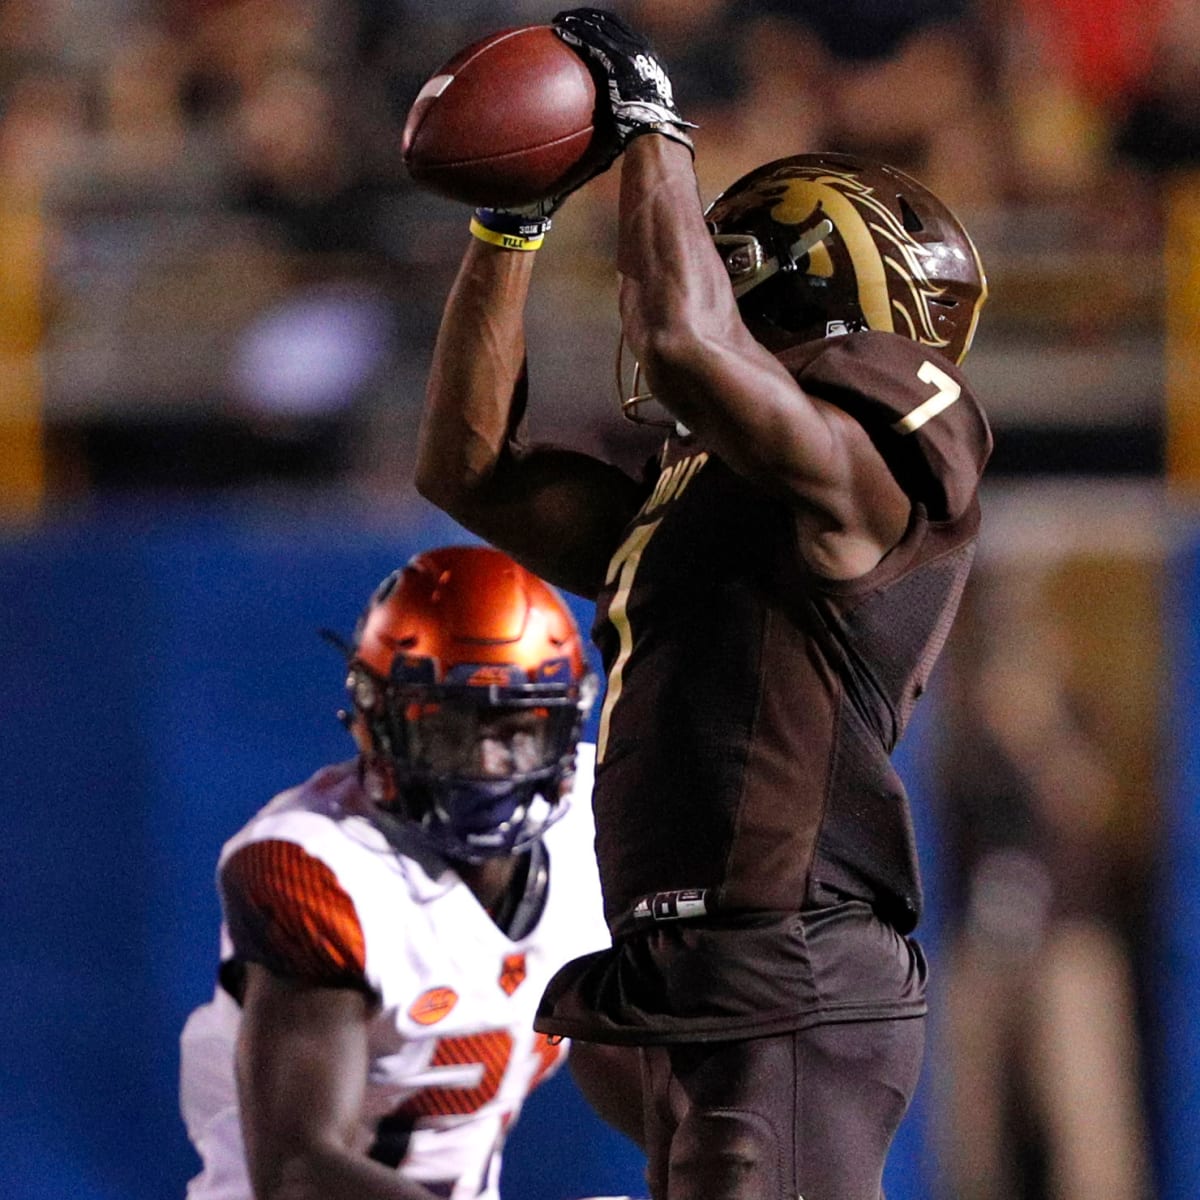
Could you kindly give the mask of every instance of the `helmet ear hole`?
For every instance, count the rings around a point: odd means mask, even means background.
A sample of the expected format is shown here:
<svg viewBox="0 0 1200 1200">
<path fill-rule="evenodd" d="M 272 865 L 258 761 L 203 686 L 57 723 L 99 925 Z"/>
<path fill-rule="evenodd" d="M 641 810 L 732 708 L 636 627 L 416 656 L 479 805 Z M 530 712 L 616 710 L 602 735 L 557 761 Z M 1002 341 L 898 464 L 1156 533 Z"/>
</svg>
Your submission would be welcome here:
<svg viewBox="0 0 1200 1200">
<path fill-rule="evenodd" d="M 903 195 L 897 195 L 897 201 L 901 212 L 903 227 L 908 232 L 914 234 L 923 232 L 925 227 L 916 211 Z"/>
</svg>

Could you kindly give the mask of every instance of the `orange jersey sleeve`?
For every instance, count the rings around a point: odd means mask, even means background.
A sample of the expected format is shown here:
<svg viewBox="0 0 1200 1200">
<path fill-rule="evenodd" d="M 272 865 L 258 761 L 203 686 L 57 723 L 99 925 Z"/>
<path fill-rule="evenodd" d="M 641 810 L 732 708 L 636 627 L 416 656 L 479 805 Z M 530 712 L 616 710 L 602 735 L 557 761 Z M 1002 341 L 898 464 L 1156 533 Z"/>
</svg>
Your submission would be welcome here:
<svg viewBox="0 0 1200 1200">
<path fill-rule="evenodd" d="M 353 903 L 329 867 L 292 842 L 265 839 L 241 847 L 223 864 L 219 880 L 226 923 L 238 958 L 262 964 L 274 972 L 325 985 L 368 988 L 365 976 L 365 947 L 363 931 Z"/>
</svg>

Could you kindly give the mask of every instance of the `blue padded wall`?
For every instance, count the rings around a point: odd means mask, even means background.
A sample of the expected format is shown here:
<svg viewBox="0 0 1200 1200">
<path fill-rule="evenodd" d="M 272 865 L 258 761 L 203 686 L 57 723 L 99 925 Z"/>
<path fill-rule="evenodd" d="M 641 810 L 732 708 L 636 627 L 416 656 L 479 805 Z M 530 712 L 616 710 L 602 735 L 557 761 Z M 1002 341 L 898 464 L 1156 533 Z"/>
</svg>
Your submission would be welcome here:
<svg viewBox="0 0 1200 1200">
<path fill-rule="evenodd" d="M 216 503 L 152 509 L 130 504 L 69 518 L 0 542 L 0 768 L 4 788 L 0 956 L 6 999 L 0 1059 L 0 1195 L 36 1200 L 156 1200 L 180 1195 L 196 1166 L 176 1106 L 177 1037 L 188 1011 L 212 992 L 219 917 L 212 872 L 220 844 L 275 792 L 353 750 L 334 714 L 343 699 L 338 654 L 317 636 L 323 626 L 347 635 L 374 583 L 412 554 L 433 545 L 472 540 L 433 510 L 417 509 L 401 523 L 349 506 L 308 508 Z M 523 1200 L 564 1200 L 585 1195 L 644 1195 L 641 1154 L 592 1116 L 564 1070 L 531 1097 L 506 1154 L 505 1193 Z M 897 1141 L 887 1177 L 889 1200 L 915 1200 L 926 1195 L 921 1098 Z M 902 747 L 902 770 L 912 780 L 919 730 Z M 583 628 L 590 626 L 591 605 L 569 597 Z"/>
<path fill-rule="evenodd" d="M 1149 1096 L 1156 1121 L 1160 1200 L 1194 1200 L 1200 1193 L 1200 902 L 1200 721 L 1200 541 L 1195 536 L 1176 550 L 1169 575 L 1164 612 L 1164 640 L 1169 676 L 1167 744 L 1159 919 L 1147 988 L 1153 1037 L 1149 1057 Z"/>
<path fill-rule="evenodd" d="M 375 583 L 412 554 L 433 545 L 471 540 L 459 527 L 429 510 L 397 527 L 352 510 L 295 511 L 234 505 L 147 510 L 131 505 L 71 519 L 0 543 L 0 640 L 6 668 L 0 675 L 0 760 L 6 830 L 0 844 L 5 1006 L 0 1062 L 0 1194 L 31 1200 L 154 1200 L 181 1194 L 196 1165 L 176 1108 L 177 1037 L 188 1011 L 212 992 L 219 914 L 212 874 L 220 844 L 277 790 L 354 751 L 335 714 L 343 699 L 341 662 L 317 632 L 325 626 L 347 636 Z M 598 1124 L 562 1071 L 535 1097 L 554 1138 L 514 1138 L 510 1163 L 528 1200 L 640 1189 L 641 1157 L 626 1141 Z M 570 597 L 576 616 L 587 629 L 592 606 Z"/>
</svg>

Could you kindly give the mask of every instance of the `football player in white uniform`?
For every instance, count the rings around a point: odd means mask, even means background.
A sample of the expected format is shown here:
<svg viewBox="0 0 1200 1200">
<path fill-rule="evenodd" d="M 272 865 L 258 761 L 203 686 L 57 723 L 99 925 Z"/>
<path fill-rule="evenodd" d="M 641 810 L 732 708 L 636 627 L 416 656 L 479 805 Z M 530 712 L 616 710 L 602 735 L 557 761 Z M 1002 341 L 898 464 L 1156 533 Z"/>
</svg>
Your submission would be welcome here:
<svg viewBox="0 0 1200 1200">
<path fill-rule="evenodd" d="M 419 555 L 380 584 L 359 622 L 349 654 L 350 727 L 360 754 L 279 795 L 224 846 L 217 868 L 223 911 L 220 981 L 213 999 L 192 1014 L 182 1034 L 181 1108 L 204 1169 L 188 1186 L 188 1200 L 299 1200 L 303 1198 L 497 1199 L 503 1138 L 531 1089 L 557 1067 L 567 1048 L 533 1032 L 532 1018 L 546 982 L 566 960 L 609 943 L 593 852 L 590 800 L 594 747 L 576 744 L 595 690 L 572 614 L 554 590 L 493 548 L 449 547 Z M 614 1075 L 610 1047 L 575 1047 L 572 1067 L 597 1111 L 637 1139 L 636 1059 Z"/>
</svg>

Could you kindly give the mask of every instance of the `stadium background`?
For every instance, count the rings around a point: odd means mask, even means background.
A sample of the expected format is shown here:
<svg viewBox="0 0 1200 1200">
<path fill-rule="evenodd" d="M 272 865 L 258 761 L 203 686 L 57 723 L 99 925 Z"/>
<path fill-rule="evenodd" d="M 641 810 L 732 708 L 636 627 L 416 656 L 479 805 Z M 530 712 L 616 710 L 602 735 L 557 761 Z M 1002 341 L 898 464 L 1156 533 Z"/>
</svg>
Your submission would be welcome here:
<svg viewBox="0 0 1200 1200">
<path fill-rule="evenodd" d="M 411 449 L 431 335 L 463 238 L 464 212 L 411 189 L 397 160 L 397 125 L 422 79 L 466 39 L 502 26 L 546 19 L 558 6 L 535 2 L 406 4 L 398 0 L 14 0 L 0 12 L 0 643 L 4 1020 L 0 1071 L 0 1189 L 12 1196 L 123 1200 L 179 1195 L 195 1164 L 175 1109 L 176 1036 L 187 1012 L 211 991 L 218 913 L 212 878 L 219 843 L 274 792 L 350 749 L 337 720 L 342 668 L 319 628 L 348 632 L 374 582 L 413 551 L 466 536 L 411 493 Z M 873 151 L 915 171 L 956 206 L 976 235 L 993 287 L 969 370 L 996 423 L 997 442 L 978 577 L 937 687 L 899 756 L 917 808 L 932 903 L 922 934 L 938 969 L 958 864 L 942 826 L 948 692 L 980 670 L 980 645 L 1008 630 L 1012 654 L 1041 655 L 1048 643 L 1023 639 L 1031 610 L 1052 627 L 1056 681 L 1111 769 L 1110 802 L 1090 819 L 1127 895 L 1119 925 L 1136 985 L 1137 1080 L 1156 1196 L 1176 1200 L 1200 1196 L 1200 687 L 1198 632 L 1200 433 L 1200 19 L 1187 0 L 880 0 L 620 5 L 656 33 L 699 134 L 704 198 L 759 160 L 815 146 Z M 609 391 L 614 346 L 610 177 L 565 207 L 541 260 L 531 323 L 539 431 L 637 463 L 649 444 L 619 423 Z M 509 1151 L 505 1194 L 537 1200 L 640 1191 L 637 1153 L 593 1121 L 562 1074 L 533 1097 Z M 888 1167 L 890 1200 L 947 1195 L 940 1155 L 938 1068 L 946 1055 L 935 1020 L 926 1081 Z"/>
</svg>

